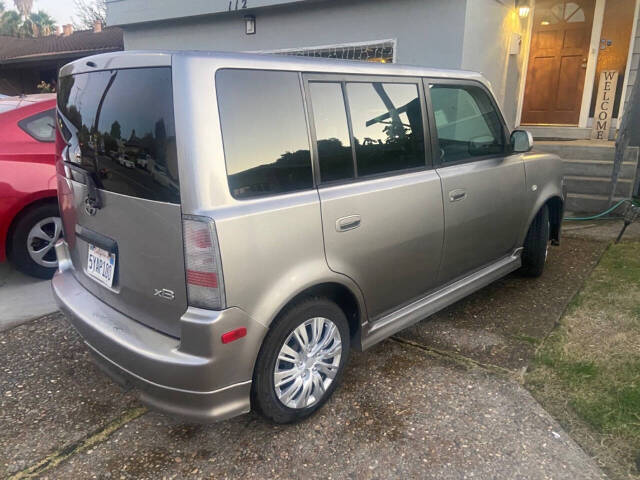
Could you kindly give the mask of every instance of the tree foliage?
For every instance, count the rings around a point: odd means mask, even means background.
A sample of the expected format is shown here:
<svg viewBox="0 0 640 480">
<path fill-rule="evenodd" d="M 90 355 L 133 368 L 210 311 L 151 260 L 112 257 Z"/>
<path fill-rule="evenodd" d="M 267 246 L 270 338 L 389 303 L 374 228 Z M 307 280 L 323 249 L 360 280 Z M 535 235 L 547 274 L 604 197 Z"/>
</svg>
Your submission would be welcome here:
<svg viewBox="0 0 640 480">
<path fill-rule="evenodd" d="M 13 0 L 14 5 L 20 14 L 24 19 L 28 18 L 31 12 L 33 5 L 33 0 Z"/>
<path fill-rule="evenodd" d="M 92 29 L 95 22 L 100 21 L 104 27 L 106 24 L 106 0 L 74 0 L 76 13 L 73 24 L 76 30 L 85 30 Z"/>
<path fill-rule="evenodd" d="M 19 10 L 5 10 L 5 4 L 0 0 L 0 35 L 26 38 L 40 37 L 53 34 L 57 28 L 55 20 L 45 12 L 41 10 L 37 12 L 31 12 L 32 0 L 14 0 L 14 3 Z"/>
</svg>

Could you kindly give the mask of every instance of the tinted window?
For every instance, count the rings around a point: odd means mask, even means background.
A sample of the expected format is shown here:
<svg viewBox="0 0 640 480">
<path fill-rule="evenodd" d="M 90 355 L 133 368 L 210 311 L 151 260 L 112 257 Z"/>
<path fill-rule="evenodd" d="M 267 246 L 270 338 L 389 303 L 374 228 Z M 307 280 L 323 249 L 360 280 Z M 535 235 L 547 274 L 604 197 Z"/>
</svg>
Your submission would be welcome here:
<svg viewBox="0 0 640 480">
<path fill-rule="evenodd" d="M 349 131 L 341 83 L 310 83 L 310 89 L 318 151 L 318 157 L 321 181 L 326 182 L 344 179 L 350 179 L 354 177 L 354 168 Z"/>
<path fill-rule="evenodd" d="M 84 167 L 94 173 L 94 178 L 100 189 L 147 199 L 176 203 L 180 202 L 171 77 L 171 68 L 141 68 L 85 73 L 61 78 L 58 97 L 59 109 L 61 116 L 61 134 L 72 146 L 70 160 L 77 161 Z"/>
<path fill-rule="evenodd" d="M 453 162 L 475 157 L 503 153 L 505 149 L 503 128 L 499 116 L 486 92 L 482 88 L 473 86 L 432 85 L 430 89 L 432 104 L 439 141 L 441 158 L 443 162 Z"/>
<path fill-rule="evenodd" d="M 35 139 L 41 142 L 55 142 L 55 111 L 54 109 L 39 113 L 24 119 L 18 123 L 23 130 Z"/>
<path fill-rule="evenodd" d="M 298 74 L 290 72 L 239 70 L 221 70 L 216 75 L 218 100 L 229 186 L 233 197 L 245 198 L 289 192 L 313 187 L 312 171 L 307 129 Z"/>
<path fill-rule="evenodd" d="M 422 116 L 417 85 L 412 84 L 377 83 L 347 83 L 347 90 L 357 161 L 357 173 L 358 177 L 425 166 Z"/>
</svg>

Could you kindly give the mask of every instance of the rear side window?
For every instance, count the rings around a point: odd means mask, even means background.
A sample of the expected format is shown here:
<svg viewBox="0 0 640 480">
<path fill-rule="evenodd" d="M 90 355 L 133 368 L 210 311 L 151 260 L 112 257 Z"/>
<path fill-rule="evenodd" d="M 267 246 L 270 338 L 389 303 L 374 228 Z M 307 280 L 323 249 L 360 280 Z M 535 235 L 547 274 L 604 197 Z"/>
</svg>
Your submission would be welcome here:
<svg viewBox="0 0 640 480">
<path fill-rule="evenodd" d="M 94 174 L 94 178 L 99 188 L 124 195 L 163 202 L 180 203 L 180 198 L 172 90 L 171 69 L 167 67 L 157 67 L 91 72 L 62 77 L 59 84 L 58 105 L 61 121 L 61 134 L 79 155 L 73 154 L 70 160 L 76 162 Z"/>
<path fill-rule="evenodd" d="M 341 83 L 319 83 L 311 82 L 309 86 L 311 97 L 317 144 L 318 158 L 321 181 L 326 182 L 355 178 L 354 167 L 350 137 Z"/>
<path fill-rule="evenodd" d="M 431 85 L 430 92 L 439 142 L 441 161 L 445 163 L 462 161 L 482 156 L 501 154 L 505 152 L 504 130 L 500 117 L 488 95 L 482 88 L 476 86 L 462 85 Z"/>
<path fill-rule="evenodd" d="M 313 188 L 313 178 L 307 128 L 298 73 L 288 72 L 226 69 L 218 71 L 216 75 L 217 93 L 229 187 L 232 195 L 239 199 L 278 194 Z"/>
<path fill-rule="evenodd" d="M 36 114 L 21 120 L 18 124 L 25 132 L 38 141 L 43 142 L 55 142 L 55 110 L 52 109 L 47 111 Z"/>
<path fill-rule="evenodd" d="M 418 88 L 416 84 L 375 83 L 347 83 L 347 93 L 350 110 L 354 144 L 356 153 L 357 176 L 360 177 L 421 167 L 425 166 L 424 142 L 422 116 Z"/>
</svg>

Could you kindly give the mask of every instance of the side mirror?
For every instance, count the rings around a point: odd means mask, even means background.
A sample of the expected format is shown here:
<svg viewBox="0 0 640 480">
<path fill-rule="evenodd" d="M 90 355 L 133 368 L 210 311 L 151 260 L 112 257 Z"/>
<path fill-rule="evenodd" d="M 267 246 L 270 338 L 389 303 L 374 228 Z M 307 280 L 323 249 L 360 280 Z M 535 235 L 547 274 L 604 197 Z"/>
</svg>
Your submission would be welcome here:
<svg viewBox="0 0 640 480">
<path fill-rule="evenodd" d="M 510 142 L 514 153 L 525 153 L 530 151 L 533 147 L 533 137 L 531 133 L 525 130 L 514 130 L 511 134 Z"/>
</svg>

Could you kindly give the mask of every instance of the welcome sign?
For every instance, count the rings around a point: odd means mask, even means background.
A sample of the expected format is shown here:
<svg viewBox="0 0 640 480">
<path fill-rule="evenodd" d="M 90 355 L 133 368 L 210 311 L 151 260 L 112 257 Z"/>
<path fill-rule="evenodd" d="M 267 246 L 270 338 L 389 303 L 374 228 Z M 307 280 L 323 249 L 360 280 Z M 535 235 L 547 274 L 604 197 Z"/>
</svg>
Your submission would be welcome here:
<svg viewBox="0 0 640 480">
<path fill-rule="evenodd" d="M 591 136 L 592 140 L 608 141 L 611 125 L 613 109 L 619 74 L 617 70 L 607 70 L 600 73 L 600 77 L 595 109 L 593 126 Z"/>
</svg>

